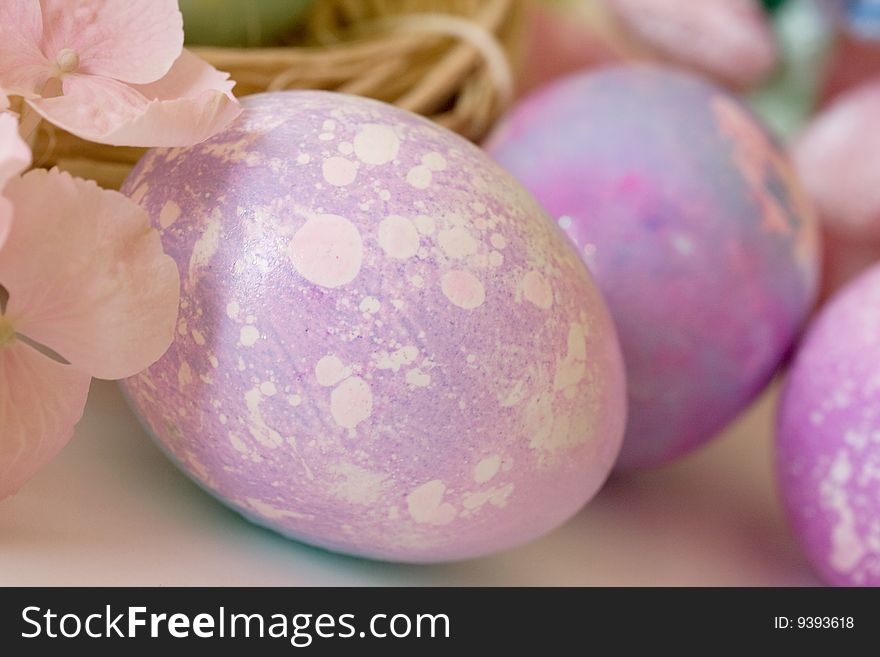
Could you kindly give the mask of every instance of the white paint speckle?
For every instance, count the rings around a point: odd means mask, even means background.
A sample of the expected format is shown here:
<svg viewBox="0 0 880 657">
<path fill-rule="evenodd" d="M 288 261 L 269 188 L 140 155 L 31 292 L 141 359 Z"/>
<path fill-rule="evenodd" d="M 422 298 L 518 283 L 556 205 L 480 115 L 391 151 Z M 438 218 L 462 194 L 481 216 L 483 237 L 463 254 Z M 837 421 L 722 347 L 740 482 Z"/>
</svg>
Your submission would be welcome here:
<svg viewBox="0 0 880 657">
<path fill-rule="evenodd" d="M 346 186 L 350 184 L 355 180 L 357 173 L 357 167 L 356 163 L 343 157 L 334 156 L 325 160 L 322 165 L 322 173 L 325 180 L 330 184 L 336 186 Z"/>
<path fill-rule="evenodd" d="M 415 368 L 408 371 L 405 378 L 408 384 L 414 387 L 426 387 L 430 385 L 431 379 L 430 375 L 417 368 Z"/>
<path fill-rule="evenodd" d="M 361 301 L 358 307 L 361 312 L 369 314 L 376 314 L 381 308 L 381 302 L 376 298 L 372 296 L 366 296 Z"/>
<path fill-rule="evenodd" d="M 408 511 L 412 519 L 418 523 L 444 525 L 451 523 L 457 515 L 455 508 L 450 504 L 443 501 L 446 489 L 445 484 L 439 480 L 433 480 L 416 487 L 406 498 Z"/>
<path fill-rule="evenodd" d="M 408 345 L 400 348 L 391 353 L 383 351 L 377 353 L 374 357 L 375 364 L 378 369 L 390 369 L 396 372 L 403 366 L 413 363 L 417 357 L 419 352 L 418 348 L 414 345 Z"/>
<path fill-rule="evenodd" d="M 837 514 L 837 521 L 832 529 L 830 563 L 833 568 L 843 573 L 852 572 L 867 554 L 868 550 L 857 531 L 855 514 L 851 506 L 846 487 L 852 475 L 852 467 L 847 450 L 841 449 L 837 454 L 820 488 L 823 506 Z"/>
<path fill-rule="evenodd" d="M 359 377 L 355 376 L 346 379 L 332 391 L 330 403 L 332 417 L 338 425 L 347 428 L 353 428 L 370 416 L 372 412 L 373 402 L 372 392 L 368 383 Z"/>
<path fill-rule="evenodd" d="M 446 273 L 441 277 L 441 289 L 443 293 L 454 305 L 467 310 L 472 310 L 482 305 L 485 301 L 485 288 L 479 279 L 469 272 L 461 270 L 454 270 Z"/>
<path fill-rule="evenodd" d="M 210 216 L 201 235 L 194 245 L 189 262 L 188 269 L 190 282 L 194 281 L 198 274 L 199 270 L 207 265 L 219 248 L 222 229 L 222 215 L 219 210 L 215 209 Z"/>
<path fill-rule="evenodd" d="M 312 216 L 294 235 L 288 247 L 288 254 L 298 272 L 309 281 L 328 288 L 335 288 L 346 284 L 354 280 L 361 268 L 363 257 L 363 244 L 359 231 L 352 222 L 341 216 L 329 214 Z"/>
<path fill-rule="evenodd" d="M 585 331 L 582 325 L 577 323 L 571 323 L 567 338 L 567 350 L 565 356 L 557 360 L 557 364 L 554 379 L 554 389 L 558 391 L 578 384 L 583 378 L 586 372 L 586 338 Z"/>
<path fill-rule="evenodd" d="M 335 355 L 331 354 L 323 357 L 318 361 L 315 367 L 315 375 L 319 385 L 327 387 L 335 385 L 347 377 L 351 374 L 351 370 L 345 366 L 343 362 Z"/>
<path fill-rule="evenodd" d="M 161 209 L 159 217 L 159 222 L 162 229 L 166 229 L 175 223 L 181 214 L 181 209 L 173 200 L 167 200 Z"/>
<path fill-rule="evenodd" d="M 417 165 L 409 170 L 406 177 L 406 182 L 413 187 L 419 189 L 425 189 L 431 184 L 432 176 L 431 169 L 424 165 Z"/>
<path fill-rule="evenodd" d="M 384 218 L 379 224 L 378 231 L 378 242 L 385 253 L 391 257 L 398 259 L 407 259 L 416 255 L 420 245 L 418 231 L 411 221 L 405 217 L 393 215 Z"/>
<path fill-rule="evenodd" d="M 253 497 L 249 497 L 246 501 L 248 505 L 258 514 L 263 517 L 272 520 L 281 520 L 289 518 L 298 519 L 304 519 L 308 517 L 304 514 L 281 508 Z"/>
<path fill-rule="evenodd" d="M 380 165 L 390 162 L 396 158 L 400 147 L 400 141 L 393 129 L 389 126 L 380 124 L 363 124 L 354 139 L 354 151 L 359 160 L 367 164 Z"/>
<path fill-rule="evenodd" d="M 192 383 L 193 379 L 191 368 L 189 364 L 185 361 L 182 361 L 178 370 L 178 388 L 181 389 Z"/>
<path fill-rule="evenodd" d="M 497 454 L 484 458 L 478 462 L 474 469 L 474 480 L 478 483 L 485 483 L 491 480 L 499 471 L 501 464 L 501 457 Z"/>
<path fill-rule="evenodd" d="M 525 299 L 535 306 L 542 309 L 549 309 L 553 303 L 553 290 L 546 278 L 539 272 L 535 270 L 531 270 L 525 274 L 521 282 L 521 288 Z"/>
<path fill-rule="evenodd" d="M 422 156 L 421 163 L 429 169 L 437 172 L 445 170 L 447 166 L 446 160 L 442 154 L 435 152 L 431 152 Z"/>
<path fill-rule="evenodd" d="M 260 332 L 255 326 L 249 325 L 241 326 L 240 333 L 240 344 L 246 347 L 250 347 L 254 345 L 260 337 Z"/>
<path fill-rule="evenodd" d="M 435 230 L 435 222 L 433 218 L 427 215 L 420 215 L 414 218 L 414 224 L 419 232 L 424 235 L 432 235 Z"/>
<path fill-rule="evenodd" d="M 477 252 L 479 244 L 473 237 L 468 229 L 461 225 L 457 225 L 442 231 L 438 235 L 438 243 L 449 258 L 456 259 L 462 259 Z"/>
</svg>

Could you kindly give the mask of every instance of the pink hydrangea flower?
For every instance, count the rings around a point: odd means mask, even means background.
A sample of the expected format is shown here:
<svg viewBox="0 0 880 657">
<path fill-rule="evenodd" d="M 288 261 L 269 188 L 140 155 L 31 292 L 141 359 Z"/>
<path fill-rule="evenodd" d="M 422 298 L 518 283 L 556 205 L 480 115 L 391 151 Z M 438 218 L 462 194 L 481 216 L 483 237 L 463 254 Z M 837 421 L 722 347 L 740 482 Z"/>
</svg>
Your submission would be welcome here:
<svg viewBox="0 0 880 657">
<path fill-rule="evenodd" d="M 179 279 L 175 262 L 164 254 L 157 231 L 151 228 L 146 212 L 126 196 L 58 171 L 34 170 L 8 180 L 2 192 L 15 214 L 0 254 L 0 422 L 0 499 L 12 494 L 67 443 L 83 411 L 92 376 L 114 380 L 134 374 L 156 361 L 172 342 L 179 300 Z M 20 154 L 19 144 L 9 148 L 6 134 L 0 131 L 0 171 L 6 171 Z M 6 120 L 0 115 L 0 128 L 6 130 Z"/>
<path fill-rule="evenodd" d="M 30 107 L 48 121 L 84 139 L 112 145 L 143 146 L 184 146 L 202 141 L 223 128 L 241 112 L 228 77 L 183 48 L 182 18 L 176 0 L 1 0 L 0 5 L 0 88 L 10 95 L 21 95 Z"/>
<path fill-rule="evenodd" d="M 0 92 L 0 250 L 5 242 L 11 227 L 12 217 L 12 205 L 3 195 L 4 188 L 8 180 L 22 171 L 30 164 L 31 158 L 30 150 L 19 135 L 17 122 L 12 115 L 4 111 L 7 106 L 6 97 Z"/>
</svg>

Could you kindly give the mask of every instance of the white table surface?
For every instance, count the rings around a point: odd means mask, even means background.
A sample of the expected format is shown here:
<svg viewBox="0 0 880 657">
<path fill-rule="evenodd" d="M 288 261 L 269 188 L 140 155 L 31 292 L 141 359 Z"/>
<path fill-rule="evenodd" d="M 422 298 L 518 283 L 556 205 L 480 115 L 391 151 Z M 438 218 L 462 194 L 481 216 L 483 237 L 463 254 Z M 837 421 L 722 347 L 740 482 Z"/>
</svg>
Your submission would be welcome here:
<svg viewBox="0 0 880 657">
<path fill-rule="evenodd" d="M 726 433 L 707 448 L 674 466 L 611 480 L 592 503 L 564 527 L 529 545 L 478 560 L 434 566 L 391 565 L 331 554 L 283 538 L 249 523 L 205 494 L 173 467 L 149 440 L 129 410 L 115 384 L 94 381 L 86 413 L 69 447 L 16 496 L 0 503 L 0 585 L 614 585 L 810 585 L 818 583 L 802 558 L 786 525 L 775 492 L 772 471 L 771 426 L 777 391 L 772 389 Z"/>
</svg>

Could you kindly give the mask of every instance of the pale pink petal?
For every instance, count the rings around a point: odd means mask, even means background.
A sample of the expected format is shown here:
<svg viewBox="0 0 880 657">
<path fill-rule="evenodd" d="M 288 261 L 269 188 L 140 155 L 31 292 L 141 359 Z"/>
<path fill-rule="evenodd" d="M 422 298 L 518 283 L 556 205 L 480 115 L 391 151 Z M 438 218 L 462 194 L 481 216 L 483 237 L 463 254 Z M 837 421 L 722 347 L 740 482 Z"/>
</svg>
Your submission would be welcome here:
<svg viewBox="0 0 880 657">
<path fill-rule="evenodd" d="M 149 85 L 134 86 L 92 76 L 65 76 L 63 96 L 28 101 L 42 116 L 52 123 L 84 139 L 114 145 L 168 147 L 192 145 L 213 136 L 231 122 L 242 110 L 230 91 L 234 84 L 228 80 L 228 74 L 218 71 L 185 49 L 167 75 L 157 82 Z"/>
<path fill-rule="evenodd" d="M 101 189 L 94 182 L 77 179 L 59 171 L 34 170 L 7 183 L 6 196 L 14 204 L 16 219 L 0 257 L 0 282 L 9 292 L 7 311 L 18 332 L 54 350 L 79 369 L 94 376 L 111 379 L 127 377 L 153 364 L 172 342 L 179 301 L 179 279 L 175 262 L 163 253 L 158 232 L 150 227 L 146 211 L 120 193 Z"/>
<path fill-rule="evenodd" d="M 30 164 L 31 158 L 30 149 L 20 136 L 18 130 L 18 123 L 14 115 L 4 112 L 0 112 L 0 192 L 8 179 L 24 170 Z"/>
<path fill-rule="evenodd" d="M 7 93 L 28 96 L 38 95 L 50 73 L 51 65 L 39 48 L 40 41 L 43 31 L 39 0 L 0 0 L 0 85 Z"/>
<path fill-rule="evenodd" d="M 44 28 L 41 46 L 43 52 L 53 63 L 61 50 L 72 49 L 79 57 L 77 72 L 113 78 L 124 82 L 144 84 L 158 80 L 167 73 L 183 47 L 183 26 L 177 0 L 41 0 Z"/>
<path fill-rule="evenodd" d="M 1 196 L 0 197 L 0 249 L 2 249 L 5 244 L 6 240 L 11 229 L 13 209 L 11 204 L 8 200 Z"/>
<path fill-rule="evenodd" d="M 86 140 L 107 143 L 106 136 L 123 126 L 134 121 L 145 112 L 149 101 L 128 84 L 105 78 L 72 74 L 64 77 L 63 84 L 64 95 L 46 98 L 28 100 L 29 104 L 49 122 Z M 125 144 L 133 146 L 150 146 L 154 144 Z"/>
<path fill-rule="evenodd" d="M 757 0 L 701 0 L 697 2 L 678 0 L 606 0 L 627 29 L 662 56 L 689 67 L 697 69 L 737 86 L 750 86 L 770 73 L 775 65 L 777 54 L 774 36 L 766 14 Z"/>
<path fill-rule="evenodd" d="M 72 366 L 59 364 L 19 341 L 0 347 L 0 500 L 14 493 L 41 468 L 54 458 L 72 437 L 74 426 L 82 416 L 90 384 L 90 377 Z"/>
<path fill-rule="evenodd" d="M 11 177 L 18 174 L 30 164 L 31 158 L 30 150 L 19 134 L 17 121 L 11 114 L 0 111 L 0 250 L 2 249 L 11 226 L 12 216 L 12 206 L 2 195 L 5 184 Z M 0 93 L 0 101 L 5 99 Z M 2 102 L 0 102 L 0 109 L 2 111 Z"/>
<path fill-rule="evenodd" d="M 880 115 L 880 79 L 875 79 L 839 97 L 811 123 L 794 148 L 794 158 L 798 173 L 817 206 L 825 226 L 836 234 L 854 239 L 880 240 L 880 133 L 877 129 L 877 120 Z"/>
<path fill-rule="evenodd" d="M 196 97 L 207 91 L 215 91 L 223 94 L 234 100 L 232 92 L 235 83 L 229 79 L 229 73 L 219 71 L 189 50 L 184 49 L 174 63 L 167 75 L 153 83 L 146 85 L 131 85 L 149 100 L 170 100 Z"/>
</svg>

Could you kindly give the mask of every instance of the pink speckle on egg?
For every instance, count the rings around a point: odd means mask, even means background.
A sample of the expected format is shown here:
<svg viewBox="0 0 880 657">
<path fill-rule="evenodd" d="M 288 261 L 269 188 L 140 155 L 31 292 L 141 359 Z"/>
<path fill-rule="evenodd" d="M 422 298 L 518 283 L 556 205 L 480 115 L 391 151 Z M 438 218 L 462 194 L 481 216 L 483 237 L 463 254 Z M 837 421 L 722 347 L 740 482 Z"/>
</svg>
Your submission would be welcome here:
<svg viewBox="0 0 880 657">
<path fill-rule="evenodd" d="M 256 522 L 312 544 L 360 555 L 415 562 L 466 558 L 513 546 L 558 526 L 592 497 L 607 475 L 620 447 L 625 407 L 623 368 L 615 331 L 600 294 L 574 248 L 517 183 L 475 146 L 422 118 L 374 101 L 325 92 L 288 92 L 246 97 L 244 113 L 227 131 L 191 148 L 149 151 L 123 188 L 140 195 L 183 277 L 180 332 L 171 348 L 155 366 L 124 383 L 133 406 L 158 442 L 191 477 L 217 497 Z M 180 210 L 170 222 L 171 202 Z"/>
<path fill-rule="evenodd" d="M 294 235 L 289 247 L 290 256 L 296 269 L 303 277 L 316 284 L 330 288 L 338 287 L 354 280 L 361 267 L 363 246 L 359 231 L 348 219 L 334 215 L 318 215 L 309 218 Z"/>
<path fill-rule="evenodd" d="M 419 233 L 409 218 L 393 215 L 383 219 L 379 224 L 378 233 L 378 240 L 380 245 L 389 256 L 400 259 L 406 259 L 416 255 L 420 246 Z"/>
<path fill-rule="evenodd" d="M 469 311 L 480 306 L 485 302 L 485 288 L 479 279 L 469 272 L 460 270 L 453 270 L 444 274 L 441 279 L 441 287 L 444 294 L 454 305 Z"/>
</svg>

